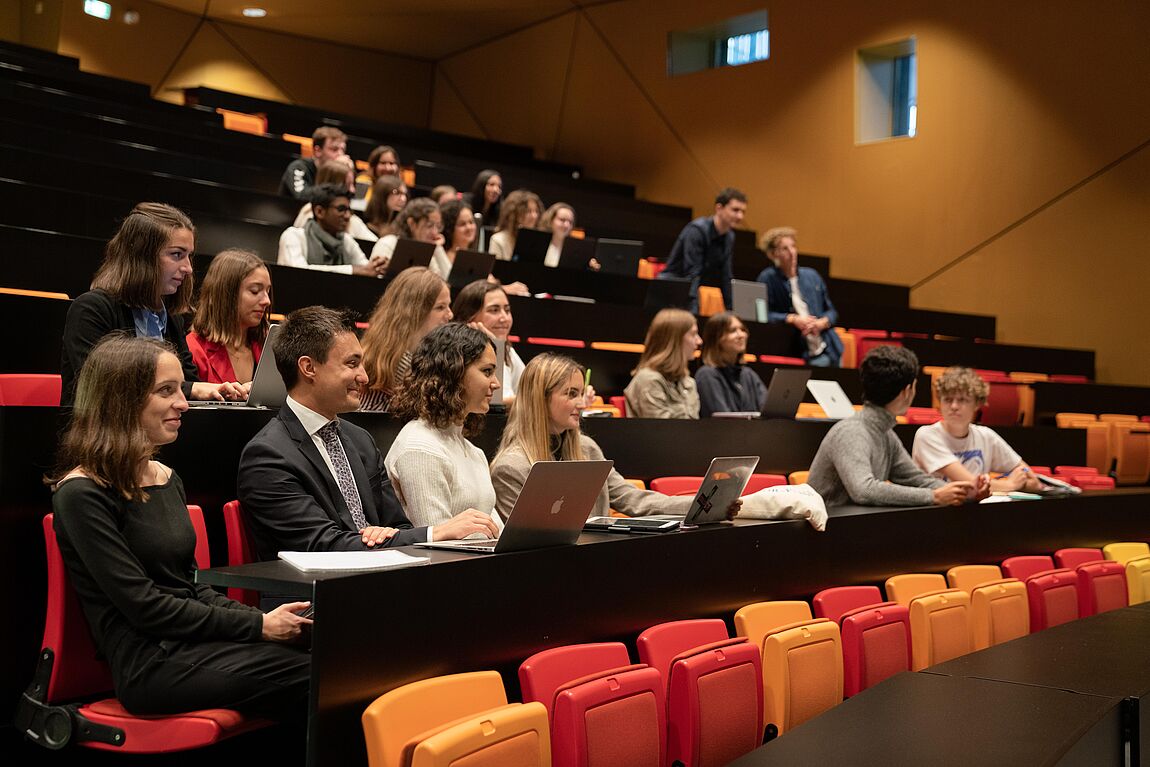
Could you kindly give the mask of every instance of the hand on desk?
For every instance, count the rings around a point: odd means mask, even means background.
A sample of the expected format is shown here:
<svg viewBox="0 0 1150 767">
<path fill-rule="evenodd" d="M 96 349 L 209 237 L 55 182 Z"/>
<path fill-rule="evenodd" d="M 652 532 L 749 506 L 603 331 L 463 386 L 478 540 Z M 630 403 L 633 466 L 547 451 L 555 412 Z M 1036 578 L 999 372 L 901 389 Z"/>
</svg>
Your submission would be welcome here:
<svg viewBox="0 0 1150 767">
<path fill-rule="evenodd" d="M 397 528 L 374 526 L 367 526 L 360 531 L 363 543 L 369 547 L 374 547 L 381 546 L 385 543 L 398 532 Z"/>
<path fill-rule="evenodd" d="M 933 490 L 933 496 L 934 504 L 939 506 L 952 505 L 960 505 L 967 500 L 974 493 L 975 483 L 963 480 L 965 481 L 953 481 Z"/>
<path fill-rule="evenodd" d="M 310 607 L 311 602 L 294 602 L 281 605 L 273 610 L 263 615 L 262 639 L 266 641 L 288 642 L 300 637 L 302 626 L 313 624 L 312 620 L 295 614 Z"/>
<path fill-rule="evenodd" d="M 727 509 L 727 520 L 729 521 L 736 518 L 742 506 L 742 499 L 740 498 L 733 501 Z"/>
<path fill-rule="evenodd" d="M 499 530 L 491 515 L 471 508 L 454 517 L 446 523 L 434 525 L 432 536 L 434 541 L 455 540 L 464 538 L 475 533 L 481 533 L 489 538 L 498 538 Z"/>
</svg>

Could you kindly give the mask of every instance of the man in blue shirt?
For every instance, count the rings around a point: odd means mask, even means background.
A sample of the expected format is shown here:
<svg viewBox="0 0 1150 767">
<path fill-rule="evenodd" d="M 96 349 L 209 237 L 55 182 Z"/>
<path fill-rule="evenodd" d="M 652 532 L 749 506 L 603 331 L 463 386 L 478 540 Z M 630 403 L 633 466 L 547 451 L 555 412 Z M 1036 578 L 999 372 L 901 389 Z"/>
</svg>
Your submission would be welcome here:
<svg viewBox="0 0 1150 767">
<path fill-rule="evenodd" d="M 774 265 L 763 270 L 756 279 L 766 284 L 768 292 L 768 322 L 785 322 L 799 330 L 799 345 L 795 354 L 804 358 L 809 366 L 838 367 L 842 354 L 842 342 L 833 328 L 837 321 L 837 312 L 830 299 L 823 279 L 813 268 L 797 266 L 796 230 L 788 227 L 779 227 L 766 231 L 761 240 L 761 246 Z"/>
<path fill-rule="evenodd" d="M 720 287 L 726 308 L 732 307 L 731 290 L 733 248 L 735 239 L 734 228 L 742 222 L 747 208 L 746 195 L 737 189 L 727 187 L 716 196 L 714 215 L 696 218 L 682 230 L 673 248 L 660 278 L 692 279 L 690 312 L 698 313 L 698 289 L 700 285 Z"/>
</svg>

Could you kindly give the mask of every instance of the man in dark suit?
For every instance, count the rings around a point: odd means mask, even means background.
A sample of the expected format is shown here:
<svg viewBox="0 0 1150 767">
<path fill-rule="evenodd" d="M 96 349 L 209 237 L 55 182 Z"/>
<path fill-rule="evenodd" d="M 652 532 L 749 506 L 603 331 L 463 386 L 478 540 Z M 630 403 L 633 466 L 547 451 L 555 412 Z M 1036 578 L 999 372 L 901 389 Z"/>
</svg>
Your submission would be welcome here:
<svg viewBox="0 0 1150 767">
<path fill-rule="evenodd" d="M 318 551 L 361 550 L 384 546 L 406 545 L 423 541 L 460 539 L 478 531 L 492 538 L 499 534 L 490 516 L 467 510 L 440 526 L 413 528 L 393 493 L 376 444 L 368 432 L 337 417 L 359 408 L 361 388 L 367 381 L 354 323 L 349 317 L 322 307 L 308 307 L 289 314 L 273 344 L 276 362 L 288 392 L 287 405 L 244 447 L 239 466 L 239 498 L 262 559 L 274 558 L 279 550 Z"/>
</svg>

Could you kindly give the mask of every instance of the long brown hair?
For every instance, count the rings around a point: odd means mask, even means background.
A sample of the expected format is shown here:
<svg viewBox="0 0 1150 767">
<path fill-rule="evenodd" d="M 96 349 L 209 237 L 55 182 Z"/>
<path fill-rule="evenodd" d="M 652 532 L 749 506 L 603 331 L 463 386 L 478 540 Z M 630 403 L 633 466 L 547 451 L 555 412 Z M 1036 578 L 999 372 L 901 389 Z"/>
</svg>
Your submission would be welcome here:
<svg viewBox="0 0 1150 767">
<path fill-rule="evenodd" d="M 666 308 L 659 311 L 652 321 L 645 338 L 645 347 L 634 372 L 644 368 L 650 368 L 671 380 L 677 380 L 688 375 L 689 356 L 683 352 L 683 337 L 696 323 L 695 316 L 681 309 Z"/>
<path fill-rule="evenodd" d="M 497 231 L 507 231 L 513 242 L 521 225 L 520 220 L 526 213 L 530 204 L 534 203 L 538 212 L 542 215 L 543 209 L 542 203 L 538 195 L 528 190 L 519 189 L 510 193 L 503 201 L 499 217 Z"/>
<path fill-rule="evenodd" d="M 552 353 L 543 353 L 533 358 L 526 366 L 517 385 L 516 393 L 500 443 L 499 454 L 511 449 L 519 448 L 530 462 L 552 460 L 552 437 L 550 433 L 550 397 L 556 389 L 566 384 L 572 373 L 583 374 L 583 368 L 570 357 Z M 580 429 L 577 425 L 558 434 L 560 460 L 583 460 L 584 456 L 581 448 Z"/>
<path fill-rule="evenodd" d="M 411 267 L 402 271 L 388 286 L 376 304 L 370 319 L 370 325 L 363 335 L 364 365 L 369 380 L 368 389 L 393 393 L 397 389 L 396 370 L 403 355 L 412 350 L 416 337 L 446 283 L 426 267 Z"/>
<path fill-rule="evenodd" d="M 128 501 L 144 501 L 148 498 L 140 486 L 140 466 L 156 454 L 157 448 L 147 437 L 140 421 L 141 413 L 154 386 L 158 359 L 164 353 L 177 354 L 171 344 L 156 339 L 131 337 L 125 333 L 107 336 L 94 347 L 80 372 L 72 418 L 59 446 L 55 473 L 44 480 L 53 486 L 78 467 L 99 486 L 112 489 Z"/>
<path fill-rule="evenodd" d="M 194 226 L 186 214 L 172 206 L 163 203 L 145 202 L 137 204 L 122 222 L 118 231 L 106 246 L 104 258 L 91 283 L 91 288 L 103 290 L 120 302 L 130 307 L 157 310 L 165 303 L 172 314 L 185 314 L 190 311 L 194 285 L 194 275 L 189 274 L 172 296 L 160 296 L 160 255 L 175 230 L 182 229 L 195 233 Z"/>
<path fill-rule="evenodd" d="M 506 298 L 506 290 L 500 281 L 491 282 L 487 280 L 481 279 L 470 283 L 459 291 L 452 306 L 452 313 L 456 321 L 467 323 L 480 321 L 479 316 L 484 307 L 487 295 L 496 291 L 503 292 Z M 504 365 L 510 365 L 513 346 L 508 339 L 504 344 Z"/>
<path fill-rule="evenodd" d="M 269 327 L 269 312 L 265 312 L 260 324 L 241 333 L 238 321 L 238 297 L 243 281 L 257 268 L 266 268 L 266 263 L 252 252 L 239 249 L 228 249 L 217 254 L 209 266 L 202 285 L 192 328 L 206 339 L 229 347 L 243 344 L 249 347 L 266 339 Z M 269 271 L 269 296 L 270 292 L 270 275 Z"/>
<path fill-rule="evenodd" d="M 389 209 L 388 202 L 392 192 L 406 186 L 400 177 L 393 175 L 382 175 L 375 179 L 372 188 L 370 198 L 366 205 L 364 215 L 367 223 L 380 237 L 393 232 L 392 228 L 397 214 Z"/>
<path fill-rule="evenodd" d="M 433 330 L 422 340 L 413 355 L 410 372 L 390 404 L 391 413 L 397 417 L 420 418 L 438 429 L 445 429 L 459 422 L 462 415 L 464 436 L 472 436 L 482 431 L 485 418 L 481 413 L 467 413 L 463 382 L 468 367 L 477 360 L 492 343 L 486 334 L 461 323 L 449 323 Z"/>
<path fill-rule="evenodd" d="M 701 355 L 703 364 L 718 367 L 736 364 L 740 361 L 737 354 L 733 363 L 726 361 L 721 345 L 723 338 L 731 328 L 735 321 L 742 322 L 733 312 L 725 311 L 713 315 L 706 321 L 702 330 L 702 346 Z"/>
</svg>

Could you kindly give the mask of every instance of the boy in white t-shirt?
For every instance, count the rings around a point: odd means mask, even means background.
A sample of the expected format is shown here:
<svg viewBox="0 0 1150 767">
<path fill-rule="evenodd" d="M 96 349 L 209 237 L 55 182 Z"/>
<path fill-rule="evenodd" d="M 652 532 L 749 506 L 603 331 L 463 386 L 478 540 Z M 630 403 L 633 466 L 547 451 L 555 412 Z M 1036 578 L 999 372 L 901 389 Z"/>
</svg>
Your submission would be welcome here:
<svg viewBox="0 0 1150 767">
<path fill-rule="evenodd" d="M 912 455 L 916 463 L 927 473 L 950 480 L 973 480 L 980 475 L 1000 472 L 1006 475 L 990 482 L 991 491 L 1007 492 L 1019 490 L 1038 491 L 1042 485 L 1018 454 L 992 429 L 972 423 L 978 409 L 987 402 L 989 387 L 971 368 L 949 367 L 936 381 L 935 388 L 939 398 L 943 419 L 937 423 L 920 428 L 915 434 Z"/>
</svg>

